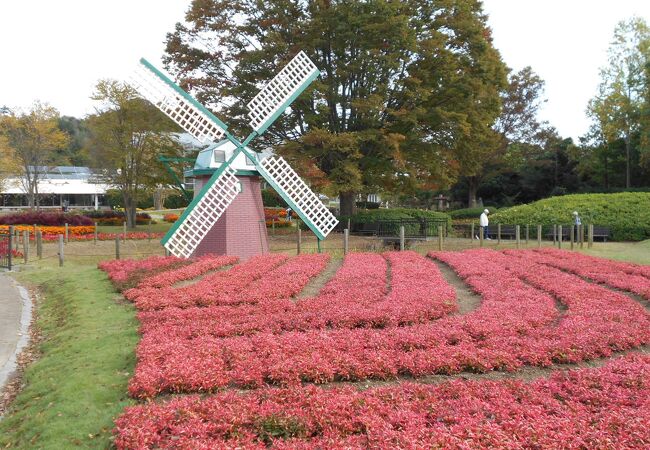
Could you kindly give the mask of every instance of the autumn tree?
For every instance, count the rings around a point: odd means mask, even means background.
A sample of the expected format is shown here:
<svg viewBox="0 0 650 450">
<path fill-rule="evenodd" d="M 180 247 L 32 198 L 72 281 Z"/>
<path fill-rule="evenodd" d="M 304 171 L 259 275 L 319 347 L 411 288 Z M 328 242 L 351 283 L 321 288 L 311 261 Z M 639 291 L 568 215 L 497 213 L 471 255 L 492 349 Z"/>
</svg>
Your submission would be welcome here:
<svg viewBox="0 0 650 450">
<path fill-rule="evenodd" d="M 17 114 L 12 113 L 0 116 L 0 134 L 4 137 L 0 143 L 4 143 L 2 152 L 5 159 L 9 159 L 17 164 L 22 175 L 21 181 L 27 194 L 28 204 L 31 209 L 39 209 L 39 182 L 41 177 L 50 165 L 55 163 L 57 151 L 67 145 L 69 138 L 67 134 L 58 128 L 59 112 L 47 104 L 36 102 L 28 112 Z"/>
<path fill-rule="evenodd" d="M 122 195 L 128 227 L 133 229 L 136 224 L 136 208 L 138 199 L 165 179 L 164 171 L 157 159 L 158 154 L 175 155 L 179 147 L 170 131 L 174 130 L 174 125 L 169 121 L 150 103 L 140 98 L 132 87 L 114 80 L 101 80 L 97 85 L 92 98 L 99 103 L 96 113 L 87 119 L 87 126 L 90 133 L 88 143 L 91 162 L 101 173 L 106 182 L 118 189 Z"/>
<path fill-rule="evenodd" d="M 632 168 L 633 138 L 635 134 L 648 132 L 641 129 L 643 106 L 649 94 L 649 81 L 647 77 L 647 66 L 650 62 L 650 29 L 644 20 L 637 17 L 619 23 L 615 29 L 613 41 L 608 51 L 608 63 L 600 72 L 601 81 L 598 90 L 598 94 L 588 103 L 587 114 L 592 118 L 592 135 L 601 137 L 602 141 L 600 145 L 604 147 L 610 146 L 618 139 L 623 140 L 625 145 L 625 185 L 628 189 L 632 184 L 631 174 Z M 646 121 L 646 126 L 650 126 Z"/>
<path fill-rule="evenodd" d="M 372 190 L 400 191 L 418 187 L 447 185 L 462 175 L 470 175 L 486 141 L 492 139 L 491 127 L 500 111 L 499 93 L 505 84 L 505 67 L 493 45 L 479 1 L 395 1 L 381 0 L 358 1 L 238 0 L 205 1 L 194 0 L 186 16 L 187 25 L 178 24 L 167 40 L 166 67 L 200 100 L 243 130 L 247 121 L 244 106 L 266 82 L 300 50 L 305 50 L 321 71 L 321 75 L 266 134 L 262 145 L 274 146 L 320 189 L 340 196 L 342 214 L 352 213 L 356 193 Z"/>
</svg>

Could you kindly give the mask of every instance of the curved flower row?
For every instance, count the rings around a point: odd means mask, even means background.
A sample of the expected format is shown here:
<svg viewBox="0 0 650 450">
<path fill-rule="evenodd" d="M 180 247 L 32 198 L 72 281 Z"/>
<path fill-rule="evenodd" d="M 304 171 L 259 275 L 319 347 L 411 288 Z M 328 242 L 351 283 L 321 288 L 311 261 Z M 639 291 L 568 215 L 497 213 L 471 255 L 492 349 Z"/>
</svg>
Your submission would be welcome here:
<svg viewBox="0 0 650 450">
<path fill-rule="evenodd" d="M 600 283 L 637 294 L 650 301 L 650 269 L 642 266 L 592 257 L 575 252 L 569 253 L 565 251 L 553 249 L 546 249 L 538 251 L 508 252 L 505 253 L 516 256 L 564 270 Z"/>
<path fill-rule="evenodd" d="M 165 287 L 169 287 L 179 282 L 193 279 L 211 271 L 219 269 L 237 263 L 239 258 L 234 256 L 216 255 L 204 255 L 196 259 L 188 265 L 172 270 L 163 272 L 144 279 L 137 286 L 124 292 L 125 297 L 132 301 L 142 295 L 149 295 L 153 292 L 154 296 L 157 290 Z"/>
<path fill-rule="evenodd" d="M 288 298 L 299 292 L 307 282 L 297 284 L 296 270 L 284 270 L 287 266 L 295 265 L 299 272 L 311 277 L 323 270 L 325 264 L 316 259 L 317 255 L 302 256 L 285 264 L 259 281 L 262 286 L 251 286 L 244 295 L 265 299 L 255 304 L 243 304 L 235 307 L 221 306 L 182 309 L 174 308 L 139 313 L 138 317 L 142 325 L 141 330 L 145 335 L 144 341 L 159 339 L 150 335 L 154 332 L 168 336 L 172 335 L 186 338 L 209 335 L 219 337 L 254 334 L 260 332 L 277 333 L 322 328 L 386 327 L 424 322 L 441 317 L 455 310 L 454 291 L 442 277 L 435 264 L 414 252 L 386 253 L 385 258 L 391 261 L 392 273 L 392 292 L 386 296 L 386 262 L 381 256 L 374 254 L 348 254 L 343 265 L 315 298 L 307 298 L 293 302 Z M 312 264 L 320 264 L 315 270 L 310 270 Z M 287 283 L 291 288 L 286 290 Z"/>
<path fill-rule="evenodd" d="M 139 271 L 144 272 L 169 267 L 184 261 L 179 258 L 171 256 L 167 257 L 159 256 L 152 256 L 147 258 L 138 260 L 134 259 L 111 260 L 98 263 L 98 268 L 107 273 L 109 279 L 114 282 L 125 282 L 134 272 Z"/>
<path fill-rule="evenodd" d="M 158 340 L 157 335 L 190 337 L 203 335 L 228 336 L 251 334 L 264 330 L 278 332 L 282 330 L 282 321 L 295 320 L 295 304 L 291 298 L 301 292 L 310 280 L 324 270 L 330 257 L 326 254 L 306 254 L 292 258 L 284 264 L 269 272 L 250 285 L 243 291 L 233 295 L 233 299 L 242 300 L 241 304 L 232 306 L 228 305 L 184 308 L 170 307 L 160 310 L 144 311 L 138 312 L 138 318 L 142 325 L 140 330 L 144 335 L 143 342 L 153 339 Z M 141 342 L 140 345 L 148 345 Z"/>
<path fill-rule="evenodd" d="M 153 448 L 167 449 L 258 448 L 470 448 L 602 448 L 637 449 L 650 447 L 650 355 L 630 355 L 611 361 L 603 368 L 557 372 L 549 379 L 543 378 L 530 382 L 516 381 L 455 381 L 433 386 L 409 383 L 360 391 L 352 387 L 320 389 L 313 386 L 284 389 L 264 389 L 249 393 L 225 392 L 203 399 L 197 396 L 180 397 L 160 404 L 152 403 L 130 407 L 116 420 L 115 444 L 118 449 Z"/>
<path fill-rule="evenodd" d="M 280 254 L 267 254 L 252 257 L 244 263 L 236 265 L 229 270 L 207 275 L 198 282 L 189 286 L 178 288 L 171 286 L 160 289 L 150 289 L 144 290 L 134 300 L 136 307 L 140 310 L 154 310 L 166 308 L 172 306 L 182 308 L 186 308 L 194 306 L 225 305 L 244 303 L 255 303 L 258 299 L 243 298 L 242 293 L 253 282 L 288 260 L 288 256 Z"/>
<path fill-rule="evenodd" d="M 437 253 L 433 255 L 452 266 L 483 298 L 482 306 L 466 316 L 449 316 L 436 322 L 383 329 L 342 329 L 287 332 L 277 335 L 267 332 L 254 335 L 224 338 L 202 335 L 190 339 L 173 335 L 139 346 L 137 351 L 138 363 L 129 387 L 131 394 L 137 397 L 150 397 L 164 391 L 207 391 L 228 386 L 257 387 L 266 384 L 293 384 L 306 381 L 319 383 L 340 380 L 387 379 L 402 374 L 416 376 L 457 373 L 463 371 L 514 370 L 525 364 L 546 366 L 554 362 L 572 362 L 610 355 L 613 351 L 631 348 L 650 342 L 650 317 L 640 306 L 625 296 L 585 282 L 576 277 L 489 250 L 478 250 L 462 253 Z M 554 297 L 530 285 L 530 281 L 552 291 L 568 309 L 563 317 L 556 308 Z"/>
</svg>

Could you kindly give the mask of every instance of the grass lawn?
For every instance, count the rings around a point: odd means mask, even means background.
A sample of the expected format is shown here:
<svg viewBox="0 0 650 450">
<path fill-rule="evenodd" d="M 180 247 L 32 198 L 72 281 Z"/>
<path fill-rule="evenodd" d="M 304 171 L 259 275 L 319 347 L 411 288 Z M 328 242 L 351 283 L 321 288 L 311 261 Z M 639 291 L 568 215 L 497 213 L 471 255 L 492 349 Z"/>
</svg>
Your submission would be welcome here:
<svg viewBox="0 0 650 450">
<path fill-rule="evenodd" d="M 25 386 L 0 423 L 0 448 L 17 448 L 26 449 L 109 448 L 114 419 L 131 401 L 127 395 L 127 383 L 133 372 L 135 361 L 134 349 L 138 340 L 134 308 L 129 304 L 123 304 L 104 274 L 96 269 L 96 263 L 85 258 L 83 262 L 68 259 L 64 268 L 59 268 L 55 260 L 45 260 L 15 277 L 23 284 L 39 287 L 42 294 L 38 311 L 37 325 L 43 337 L 39 347 L 41 357 L 27 368 L 24 377 Z"/>
<path fill-rule="evenodd" d="M 642 264 L 650 265 L 650 239 L 645 241 L 632 243 L 622 242 L 611 242 L 603 243 L 595 242 L 591 249 L 585 249 L 584 253 L 594 256 L 612 259 L 621 260 Z"/>
</svg>

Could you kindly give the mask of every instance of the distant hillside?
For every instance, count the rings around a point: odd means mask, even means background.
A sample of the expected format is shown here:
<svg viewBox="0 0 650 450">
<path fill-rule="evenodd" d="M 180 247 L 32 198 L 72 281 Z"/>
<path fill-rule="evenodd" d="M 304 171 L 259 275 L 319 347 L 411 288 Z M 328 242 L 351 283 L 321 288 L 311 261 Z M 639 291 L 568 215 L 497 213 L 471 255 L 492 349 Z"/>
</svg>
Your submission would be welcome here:
<svg viewBox="0 0 650 450">
<path fill-rule="evenodd" d="M 650 192 L 627 192 L 610 194 L 576 194 L 548 198 L 532 203 L 500 210 L 490 217 L 493 223 L 512 224 L 532 224 L 551 225 L 555 224 L 570 225 L 572 221 L 572 212 L 577 210 L 584 224 L 592 223 L 596 225 L 609 226 L 612 231 L 612 239 L 637 241 L 650 238 Z"/>
</svg>

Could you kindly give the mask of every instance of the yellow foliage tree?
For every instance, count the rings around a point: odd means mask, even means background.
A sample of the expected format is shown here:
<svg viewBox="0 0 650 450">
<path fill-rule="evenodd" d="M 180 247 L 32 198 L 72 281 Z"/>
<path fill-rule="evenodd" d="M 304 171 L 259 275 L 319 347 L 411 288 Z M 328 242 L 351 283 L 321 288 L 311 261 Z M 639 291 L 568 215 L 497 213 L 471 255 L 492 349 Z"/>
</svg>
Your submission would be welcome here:
<svg viewBox="0 0 650 450">
<path fill-rule="evenodd" d="M 28 198 L 28 204 L 31 209 L 39 209 L 39 182 L 42 175 L 50 164 L 55 160 L 57 150 L 63 148 L 68 144 L 69 136 L 58 128 L 59 112 L 48 104 L 37 102 L 32 105 L 29 111 L 21 114 L 11 114 L 0 117 L 0 159 L 15 173 L 19 173 Z"/>
</svg>

